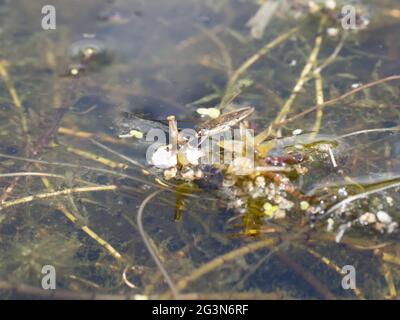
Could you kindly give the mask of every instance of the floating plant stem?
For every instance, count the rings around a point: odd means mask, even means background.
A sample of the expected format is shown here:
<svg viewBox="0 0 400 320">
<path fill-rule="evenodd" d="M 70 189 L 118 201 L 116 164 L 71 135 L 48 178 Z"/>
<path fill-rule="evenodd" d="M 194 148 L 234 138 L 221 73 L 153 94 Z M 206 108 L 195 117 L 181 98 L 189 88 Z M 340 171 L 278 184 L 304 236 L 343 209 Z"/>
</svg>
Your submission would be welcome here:
<svg viewBox="0 0 400 320">
<path fill-rule="evenodd" d="M 6 173 L 0 174 L 0 178 L 12 177 L 29 176 L 48 177 L 56 178 L 66 180 L 68 179 L 63 175 L 49 173 L 43 172 L 14 172 L 12 173 Z M 87 181 L 80 179 L 74 179 L 78 182 L 83 183 L 94 186 L 97 185 L 97 184 Z"/>
<path fill-rule="evenodd" d="M 65 107 L 57 110 L 55 117 L 51 125 L 40 137 L 36 145 L 32 147 L 32 149 L 30 153 L 34 156 L 38 157 L 42 153 L 44 149 L 49 143 L 51 139 L 57 130 L 64 116 L 69 108 Z M 5 188 L 3 193 L 0 198 L 0 203 L 6 200 L 12 192 L 14 188 L 17 184 L 20 178 L 21 177 L 15 177 L 11 183 Z M 21 167 L 20 171 L 28 171 L 32 163 L 27 162 Z"/>
<path fill-rule="evenodd" d="M 382 260 L 385 262 L 388 262 L 394 264 L 398 266 L 400 266 L 400 257 L 398 255 L 394 255 L 386 252 L 383 252 L 382 256 Z"/>
<path fill-rule="evenodd" d="M 211 272 L 216 269 L 228 262 L 239 258 L 245 255 L 264 248 L 273 246 L 280 241 L 277 239 L 265 239 L 245 245 L 237 249 L 235 249 L 225 254 L 219 256 L 204 264 L 198 268 L 194 270 L 191 274 L 179 280 L 177 284 L 176 288 L 180 291 L 187 287 L 188 284 L 195 281 L 206 274 Z M 160 298 L 168 298 L 169 294 L 165 293 Z"/>
<path fill-rule="evenodd" d="M 394 283 L 393 274 L 392 276 L 391 268 L 387 263 L 383 263 L 382 266 L 382 272 L 386 281 L 388 288 L 387 299 L 396 299 L 397 297 L 397 292 L 396 287 Z"/>
<path fill-rule="evenodd" d="M 316 75 L 316 73 L 321 73 L 321 71 L 334 62 L 341 50 L 342 49 L 346 39 L 346 34 L 344 34 L 333 52 L 322 64 L 316 67 L 314 71 L 314 75 Z"/>
<path fill-rule="evenodd" d="M 323 85 L 321 76 L 319 71 L 315 70 L 314 73 L 315 79 L 316 101 L 317 105 L 319 106 L 316 113 L 316 120 L 312 130 L 313 131 L 310 136 L 310 140 L 314 139 L 319 132 L 321 125 L 323 114 L 323 106 L 324 100 Z"/>
<path fill-rule="evenodd" d="M 127 165 L 123 163 L 118 163 L 109 159 L 100 156 L 96 154 L 94 154 L 85 150 L 80 149 L 70 146 L 66 146 L 66 151 L 73 153 L 77 155 L 86 159 L 101 163 L 102 164 L 107 166 L 113 169 L 126 169 Z"/>
<path fill-rule="evenodd" d="M 145 167 L 136 161 L 128 157 L 127 157 L 120 153 L 112 149 L 97 141 L 93 139 L 90 140 L 90 141 L 97 146 L 111 153 L 116 155 L 121 158 L 138 167 L 142 169 L 145 169 Z M 147 173 L 147 170 L 146 171 Z"/>
<path fill-rule="evenodd" d="M 289 256 L 281 252 L 277 252 L 277 257 L 281 260 L 293 270 L 297 274 L 301 277 L 311 286 L 326 300 L 336 300 L 335 295 L 311 272 L 306 270 L 302 265 L 295 260 L 290 258 Z"/>
<path fill-rule="evenodd" d="M 56 174 L 40 172 L 14 172 L 12 173 L 4 173 L 0 174 L 0 178 L 10 177 L 23 176 L 35 176 L 50 177 L 62 179 L 66 179 L 65 176 Z"/>
<path fill-rule="evenodd" d="M 29 133 L 28 123 L 24 108 L 17 92 L 10 78 L 7 68 L 8 63 L 4 60 L 0 60 L 0 76 L 2 77 L 7 89 L 8 90 L 14 105 L 17 109 L 20 117 L 22 132 L 25 137 L 28 150 L 31 146 L 31 139 Z"/>
<path fill-rule="evenodd" d="M 113 257 L 117 260 L 122 260 L 122 255 L 116 250 L 105 240 L 96 234 L 91 228 L 86 225 L 81 225 L 79 220 L 74 214 L 70 213 L 68 209 L 61 203 L 59 203 L 55 206 L 64 214 L 65 217 L 78 227 L 86 234 L 101 246 Z M 54 192 L 50 182 L 46 177 L 42 177 L 42 182 L 49 191 L 49 193 Z M 71 195 L 71 193 L 67 195 Z"/>
<path fill-rule="evenodd" d="M 323 217 L 329 216 L 332 213 L 341 208 L 343 208 L 350 203 L 363 198 L 367 197 L 367 196 L 393 188 L 400 187 L 400 181 L 396 181 L 392 183 L 389 183 L 386 185 L 382 187 L 376 188 L 348 197 L 345 199 L 334 205 L 327 210 L 323 215 Z"/>
<path fill-rule="evenodd" d="M 115 171 L 102 168 L 82 165 L 67 163 L 55 162 L 51 162 L 43 160 L 39 160 L 9 155 L 0 153 L 0 158 L 5 158 L 19 160 L 28 162 L 33 163 L 56 166 L 73 168 L 78 169 L 84 169 L 92 171 L 97 172 L 108 174 L 135 181 L 154 187 L 161 188 L 160 184 L 156 184 L 130 175 Z"/>
<path fill-rule="evenodd" d="M 400 131 L 400 126 L 396 126 L 398 127 L 385 128 L 367 129 L 357 131 L 342 135 L 338 137 L 340 139 L 349 137 L 361 134 L 365 134 L 379 132 L 389 132 Z"/>
<path fill-rule="evenodd" d="M 282 122 L 290 111 L 293 104 L 298 95 L 303 88 L 304 85 L 308 79 L 308 76 L 312 69 L 316 64 L 317 58 L 320 51 L 323 39 L 322 35 L 318 35 L 315 40 L 314 47 L 310 54 L 308 59 L 295 86 L 294 87 L 290 96 L 282 107 L 279 113 L 272 124 L 276 125 Z M 271 125 L 255 137 L 255 141 L 256 145 L 260 144 L 269 137 L 272 132 L 272 125 Z"/>
<path fill-rule="evenodd" d="M 24 197 L 13 200 L 2 202 L 0 205 L 0 210 L 17 205 L 31 202 L 37 200 L 41 200 L 68 194 L 77 193 L 91 192 L 98 191 L 115 191 L 118 187 L 115 185 L 104 185 L 106 186 L 83 187 L 65 189 L 60 191 L 56 191 L 45 193 L 38 194 Z"/>
<path fill-rule="evenodd" d="M 235 95 L 234 91 L 235 85 L 240 76 L 244 73 L 256 62 L 265 55 L 272 49 L 278 45 L 282 43 L 288 39 L 296 32 L 297 32 L 298 28 L 293 28 L 288 31 L 280 35 L 276 38 L 264 46 L 259 50 L 252 56 L 242 64 L 239 68 L 234 71 L 230 77 L 226 86 L 225 92 L 221 100 L 220 105 L 220 109 L 224 109 L 233 96 Z"/>
<path fill-rule="evenodd" d="M 64 127 L 59 127 L 58 129 L 58 133 L 61 134 L 75 137 L 85 139 L 91 139 L 98 138 L 103 141 L 115 144 L 127 145 L 127 143 L 122 139 L 114 139 L 114 138 L 104 134 L 100 134 L 78 130 L 68 128 Z"/>
<path fill-rule="evenodd" d="M 305 248 L 310 254 L 317 258 L 324 264 L 339 274 L 342 275 L 342 268 L 335 264 L 333 261 L 322 255 L 313 249 L 311 248 Z M 365 299 L 363 294 L 359 288 L 358 287 L 354 289 L 354 293 L 357 297 L 357 298 L 362 300 Z"/>
<path fill-rule="evenodd" d="M 164 190 L 159 190 L 154 192 L 145 198 L 141 204 L 138 210 L 137 215 L 137 224 L 139 232 L 145 244 L 147 249 L 160 271 L 164 277 L 169 287 L 174 298 L 178 300 L 179 294 L 178 288 L 174 284 L 168 273 L 162 264 L 159 258 L 155 252 L 144 229 L 142 219 L 144 210 L 146 206 L 152 199 Z"/>
<path fill-rule="evenodd" d="M 316 110 L 320 107 L 334 104 L 342 100 L 359 92 L 364 90 L 386 82 L 391 81 L 400 80 L 400 75 L 394 75 L 371 82 L 349 91 L 342 95 L 336 98 L 326 101 L 320 105 L 315 105 L 291 117 L 284 120 L 279 124 L 273 124 L 270 126 L 274 127 L 279 125 L 283 125 L 294 121 Z"/>
<path fill-rule="evenodd" d="M 79 226 L 80 229 L 91 238 L 107 251 L 112 257 L 119 261 L 123 259 L 122 255 L 111 245 L 105 240 L 95 233 L 89 226 L 85 225 L 81 226 Z M 61 204 L 60 203 L 57 207 L 64 215 L 69 220 L 76 225 L 79 225 L 78 220 L 75 216 L 71 213 Z"/>
</svg>

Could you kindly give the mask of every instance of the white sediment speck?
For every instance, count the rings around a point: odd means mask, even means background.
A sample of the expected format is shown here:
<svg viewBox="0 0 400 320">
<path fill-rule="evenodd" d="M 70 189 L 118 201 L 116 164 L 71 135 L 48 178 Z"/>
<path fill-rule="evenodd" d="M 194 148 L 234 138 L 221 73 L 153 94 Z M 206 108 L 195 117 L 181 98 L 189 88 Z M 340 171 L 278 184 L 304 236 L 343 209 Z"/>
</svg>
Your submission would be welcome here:
<svg viewBox="0 0 400 320">
<path fill-rule="evenodd" d="M 194 180 L 195 176 L 195 174 L 194 170 L 190 168 L 186 168 L 185 170 L 182 170 L 181 175 L 183 179 L 191 181 Z"/>
<path fill-rule="evenodd" d="M 338 191 L 338 195 L 342 197 L 344 197 L 348 196 L 348 194 L 346 188 L 340 188 Z"/>
<path fill-rule="evenodd" d="M 195 147 L 188 145 L 184 147 L 178 152 L 179 160 L 181 161 L 182 159 L 183 164 L 187 164 L 188 163 L 194 165 L 198 165 L 199 163 L 199 159 L 204 156 L 204 154 L 201 150 L 196 147 Z"/>
<path fill-rule="evenodd" d="M 334 10 L 336 8 L 336 4 L 337 5 L 335 0 L 326 0 L 325 2 L 325 6 L 327 9 Z"/>
<path fill-rule="evenodd" d="M 203 116 L 209 116 L 209 117 L 214 119 L 219 117 L 220 115 L 220 110 L 216 108 L 199 108 L 195 111 L 199 114 Z"/>
<path fill-rule="evenodd" d="M 334 220 L 331 218 L 330 217 L 327 221 L 327 232 L 332 232 L 333 230 L 334 224 Z"/>
<path fill-rule="evenodd" d="M 256 187 L 261 188 L 265 188 L 266 184 L 265 178 L 262 176 L 258 176 L 256 177 L 254 182 L 255 182 Z"/>
<path fill-rule="evenodd" d="M 332 165 L 335 169 L 338 166 L 332 150 L 330 147 L 328 147 L 328 151 Z"/>
<path fill-rule="evenodd" d="M 328 28 L 327 31 L 326 30 L 328 36 L 332 37 L 336 37 L 339 33 L 339 29 L 338 28 L 330 27 L 332 28 Z"/>
<path fill-rule="evenodd" d="M 142 139 L 143 137 L 143 133 L 137 130 L 131 130 L 129 133 L 125 134 L 121 134 L 120 133 L 119 138 L 133 138 Z"/>
<path fill-rule="evenodd" d="M 394 205 L 394 201 L 392 197 L 388 196 L 386 198 L 386 203 L 387 201 L 388 205 L 392 207 Z"/>
<path fill-rule="evenodd" d="M 171 167 L 173 168 L 167 169 L 164 171 L 164 176 L 166 180 L 169 180 L 175 178 L 177 174 L 177 168 L 175 167 Z"/>
<path fill-rule="evenodd" d="M 338 229 L 338 231 L 336 235 L 335 240 L 339 244 L 346 230 L 348 230 L 351 226 L 351 222 L 348 222 L 348 223 L 340 225 Z"/>
<path fill-rule="evenodd" d="M 368 212 L 365 213 L 359 217 L 359 220 L 360 224 L 365 225 L 371 224 L 376 222 L 376 218 L 375 214 Z"/>
<path fill-rule="evenodd" d="M 390 224 L 392 221 L 392 217 L 384 211 L 378 211 L 376 214 L 379 221 L 385 224 Z"/>
<path fill-rule="evenodd" d="M 303 131 L 300 129 L 295 129 L 292 133 L 293 136 L 300 135 Z"/>
<path fill-rule="evenodd" d="M 394 222 L 390 223 L 387 227 L 387 232 L 390 234 L 394 232 L 398 227 L 398 223 L 397 222 Z"/>
</svg>

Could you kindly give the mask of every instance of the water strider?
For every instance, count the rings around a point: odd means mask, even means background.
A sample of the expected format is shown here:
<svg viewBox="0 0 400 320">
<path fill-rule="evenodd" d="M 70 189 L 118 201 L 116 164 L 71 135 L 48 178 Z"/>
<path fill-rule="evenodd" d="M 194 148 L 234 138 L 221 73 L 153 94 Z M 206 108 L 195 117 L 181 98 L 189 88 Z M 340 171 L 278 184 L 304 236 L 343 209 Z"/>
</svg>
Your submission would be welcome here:
<svg viewBox="0 0 400 320">
<path fill-rule="evenodd" d="M 214 119 L 210 119 L 204 122 L 197 127 L 197 132 L 199 136 L 203 137 L 207 137 L 224 132 L 230 129 L 244 120 L 254 112 L 254 107 L 247 106 L 227 113 L 225 113 Z"/>
<path fill-rule="evenodd" d="M 254 108 L 248 106 L 229 112 L 225 113 L 214 119 L 210 119 L 203 122 L 196 126 L 196 132 L 199 137 L 207 137 L 227 131 L 248 117 L 254 112 Z M 124 137 L 128 135 L 131 130 L 139 131 L 145 134 L 152 129 L 160 129 L 167 133 L 169 132 L 169 125 L 162 121 L 145 119 L 131 112 L 123 112 L 113 121 L 118 130 L 118 135 Z"/>
<path fill-rule="evenodd" d="M 203 159 L 210 150 L 201 149 L 202 142 L 211 137 L 225 132 L 240 124 L 255 111 L 253 107 L 244 107 L 200 123 L 195 128 L 195 144 L 179 130 L 174 116 L 167 116 L 168 126 L 163 123 L 142 119 L 134 115 L 128 117 L 130 121 L 121 122 L 124 130 L 136 130 L 147 131 L 156 127 L 169 134 L 169 143 L 158 144 L 148 162 L 167 180 L 172 179 L 186 183 L 193 183 L 203 190 L 217 190 L 219 195 L 224 199 L 228 207 L 249 222 L 245 227 L 244 234 L 255 235 L 261 224 L 255 221 L 283 219 L 295 209 L 302 211 L 312 222 L 319 217 L 323 217 L 340 197 L 340 192 L 335 196 L 329 198 L 307 193 L 308 184 L 317 178 L 327 186 L 330 180 L 345 176 L 349 146 L 343 138 L 325 134 L 301 133 L 291 136 L 266 141 L 258 151 L 254 145 L 252 157 L 244 156 L 241 148 L 230 161 L 204 163 Z M 243 141 L 225 141 L 217 153 L 226 148 L 230 143 Z M 388 233 L 395 227 L 387 223 Z"/>
</svg>

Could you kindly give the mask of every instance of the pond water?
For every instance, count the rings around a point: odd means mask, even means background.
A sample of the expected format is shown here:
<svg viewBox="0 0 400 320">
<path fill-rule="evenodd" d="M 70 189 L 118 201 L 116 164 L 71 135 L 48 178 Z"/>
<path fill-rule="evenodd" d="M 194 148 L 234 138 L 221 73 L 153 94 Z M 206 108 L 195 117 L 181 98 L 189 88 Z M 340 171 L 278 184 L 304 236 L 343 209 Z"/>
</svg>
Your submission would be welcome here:
<svg viewBox="0 0 400 320">
<path fill-rule="evenodd" d="M 88 298 L 93 291 L 100 297 L 174 298 L 325 299 L 397 299 L 400 276 L 399 208 L 400 164 L 400 76 L 400 9 L 396 0 L 328 1 L 273 1 L 267 6 L 256 0 L 141 0 L 87 0 L 53 1 L 56 14 L 56 29 L 44 30 L 42 9 L 48 2 L 40 0 L 0 0 L 0 247 L 0 298 L 48 298 L 48 291 L 42 290 L 43 265 L 55 266 L 59 298 Z M 288 187 L 275 193 L 289 198 L 294 208 L 279 211 L 284 214 L 267 215 L 281 200 L 250 195 L 257 175 L 253 173 L 236 179 L 234 188 L 213 184 L 215 179 L 227 179 L 227 172 L 215 168 L 210 179 L 197 184 L 177 179 L 166 180 L 163 172 L 147 163 L 146 154 L 149 144 L 138 138 L 121 138 L 118 117 L 126 111 L 144 120 L 139 128 L 164 128 L 168 115 L 175 115 L 179 128 L 195 128 L 205 121 L 197 111 L 201 108 L 215 108 L 227 112 L 251 105 L 255 111 L 243 123 L 260 137 L 256 159 L 271 167 L 282 161 L 297 174 L 262 173 L 268 184 L 282 186 L 276 179 L 288 179 Z M 343 5 L 349 5 L 357 11 L 356 29 L 344 30 L 339 14 Z M 342 271 L 344 266 L 354 267 L 356 288 L 345 289 Z M 292 155 L 303 157 L 295 165 Z"/>
</svg>

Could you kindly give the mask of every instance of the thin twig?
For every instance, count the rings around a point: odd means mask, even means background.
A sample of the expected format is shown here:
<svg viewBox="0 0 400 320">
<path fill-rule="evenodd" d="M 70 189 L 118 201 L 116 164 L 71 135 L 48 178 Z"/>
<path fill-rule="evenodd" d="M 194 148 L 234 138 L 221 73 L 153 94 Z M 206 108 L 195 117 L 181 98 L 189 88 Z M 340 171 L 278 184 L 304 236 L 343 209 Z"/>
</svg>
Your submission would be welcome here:
<svg viewBox="0 0 400 320">
<path fill-rule="evenodd" d="M 322 35 L 318 35 L 315 40 L 314 48 L 313 48 L 305 65 L 294 87 L 290 96 L 282 107 L 279 113 L 272 124 L 267 128 L 256 136 L 254 140 L 257 146 L 258 145 L 268 138 L 272 132 L 273 126 L 281 123 L 285 118 L 290 111 L 293 104 L 298 95 L 303 88 L 304 84 L 307 82 L 309 73 L 313 70 L 312 69 L 316 64 L 317 58 L 320 51 L 323 39 Z"/>
<path fill-rule="evenodd" d="M 237 81 L 241 75 L 245 72 L 256 62 L 265 55 L 272 49 L 278 45 L 282 43 L 288 39 L 299 29 L 297 28 L 293 28 L 283 34 L 282 34 L 264 46 L 259 50 L 252 56 L 247 60 L 237 69 L 233 72 L 227 83 L 224 95 L 221 100 L 220 104 L 220 108 L 224 109 L 234 93 L 234 88 Z"/>
<path fill-rule="evenodd" d="M 66 195 L 74 193 L 79 193 L 99 191 L 110 191 L 117 190 L 118 187 L 115 185 L 107 185 L 103 186 L 87 187 L 72 188 L 51 192 L 38 194 L 24 197 L 13 200 L 2 202 L 0 204 L 0 210 L 13 206 L 25 203 L 28 203 L 37 200 L 46 199 L 62 195 Z"/>
<path fill-rule="evenodd" d="M 346 98 L 366 89 L 370 88 L 383 83 L 390 81 L 400 80 L 400 75 L 394 75 L 388 77 L 371 82 L 349 91 L 346 93 L 336 98 L 326 101 L 321 105 L 315 105 L 285 120 L 278 124 L 273 125 L 273 126 L 277 126 L 286 124 L 298 119 L 316 110 L 320 107 L 334 104 Z"/>
</svg>

